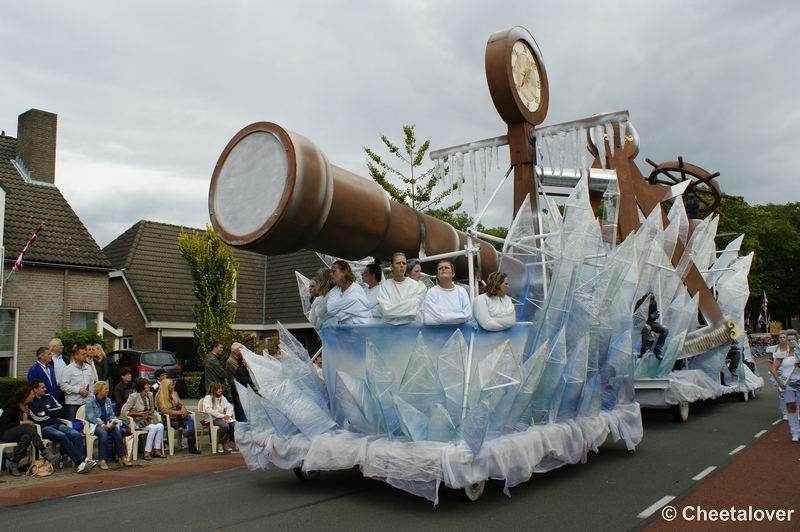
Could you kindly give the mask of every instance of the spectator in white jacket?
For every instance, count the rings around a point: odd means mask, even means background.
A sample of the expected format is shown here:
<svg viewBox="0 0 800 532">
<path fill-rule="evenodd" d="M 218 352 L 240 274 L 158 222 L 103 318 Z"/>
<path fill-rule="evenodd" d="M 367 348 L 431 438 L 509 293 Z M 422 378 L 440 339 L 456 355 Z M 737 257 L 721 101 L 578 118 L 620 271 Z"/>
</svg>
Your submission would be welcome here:
<svg viewBox="0 0 800 532">
<path fill-rule="evenodd" d="M 59 384 L 60 388 L 65 394 L 65 402 L 64 415 L 67 420 L 74 421 L 76 413 L 80 407 L 88 402 L 95 382 L 94 372 L 92 366 L 87 363 L 86 345 L 77 342 L 74 347 L 73 361 L 63 370 Z"/>
<path fill-rule="evenodd" d="M 233 407 L 222 394 L 221 386 L 217 383 L 211 383 L 208 389 L 208 393 L 199 404 L 200 411 L 210 416 L 213 420 L 213 424 L 219 428 L 217 453 L 232 452 L 231 448 L 226 445 L 233 435 L 235 424 Z"/>
</svg>

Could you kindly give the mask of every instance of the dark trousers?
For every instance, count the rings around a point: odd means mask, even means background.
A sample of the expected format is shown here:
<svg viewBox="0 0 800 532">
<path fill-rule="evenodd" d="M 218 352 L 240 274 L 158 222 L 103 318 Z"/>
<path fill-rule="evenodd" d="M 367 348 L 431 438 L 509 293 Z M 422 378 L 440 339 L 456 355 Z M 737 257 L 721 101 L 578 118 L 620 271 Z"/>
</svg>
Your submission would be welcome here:
<svg viewBox="0 0 800 532">
<path fill-rule="evenodd" d="M 32 444 L 41 451 L 45 449 L 42 441 L 39 437 L 34 425 L 28 424 L 20 424 L 19 426 L 3 431 L 3 441 L 17 443 L 13 456 L 13 461 L 19 463 L 21 459 L 25 457 L 28 451 L 28 446 Z"/>
<path fill-rule="evenodd" d="M 669 330 L 667 328 L 656 321 L 654 321 L 645 325 L 641 332 L 642 344 L 640 352 L 643 354 L 647 351 L 650 343 L 650 337 L 651 331 L 659 335 L 652 352 L 659 355 L 666 341 Z"/>
<path fill-rule="evenodd" d="M 224 443 L 228 441 L 233 435 L 235 421 L 227 422 L 222 419 L 214 419 L 213 424 L 219 428 L 218 435 L 218 443 Z"/>
</svg>

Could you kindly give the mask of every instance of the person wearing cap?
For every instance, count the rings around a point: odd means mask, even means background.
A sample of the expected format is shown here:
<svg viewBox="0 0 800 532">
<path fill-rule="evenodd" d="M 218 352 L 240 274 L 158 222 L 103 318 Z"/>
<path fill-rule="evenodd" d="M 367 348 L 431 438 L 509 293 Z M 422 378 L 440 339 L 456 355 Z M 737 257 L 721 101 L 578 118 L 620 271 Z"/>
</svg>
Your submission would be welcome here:
<svg viewBox="0 0 800 532">
<path fill-rule="evenodd" d="M 694 193 L 690 192 L 686 195 L 684 202 L 685 211 L 687 215 L 687 219 L 691 220 L 693 219 L 697 219 L 700 205 L 698 201 L 695 197 Z"/>
</svg>

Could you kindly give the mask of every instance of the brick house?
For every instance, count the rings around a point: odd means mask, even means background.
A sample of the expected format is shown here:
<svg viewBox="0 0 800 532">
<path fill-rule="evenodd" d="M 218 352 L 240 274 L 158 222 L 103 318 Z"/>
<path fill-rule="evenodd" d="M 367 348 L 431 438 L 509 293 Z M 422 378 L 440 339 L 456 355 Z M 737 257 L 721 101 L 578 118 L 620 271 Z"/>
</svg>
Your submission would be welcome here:
<svg viewBox="0 0 800 532">
<path fill-rule="evenodd" d="M 107 258 L 55 184 L 55 168 L 57 125 L 57 115 L 32 108 L 18 117 L 18 139 L 0 134 L 0 184 L 4 193 L 0 231 L 4 250 L 2 298 L 0 304 L 0 376 L 24 376 L 35 361 L 35 350 L 44 345 L 60 330 L 86 328 L 102 334 L 106 328 L 113 332 L 114 327 L 104 322 L 104 313 L 108 304 L 108 275 L 112 268 Z M 11 274 L 13 263 L 41 221 L 46 221 L 37 240 L 26 254 L 22 271 Z"/>
<path fill-rule="evenodd" d="M 158 348 L 175 352 L 182 365 L 189 370 L 197 369 L 196 351 L 191 330 L 195 325 L 191 310 L 196 301 L 191 289 L 191 277 L 188 267 L 180 254 L 178 243 L 181 226 L 141 220 L 102 249 L 115 269 L 109 278 L 107 319 L 124 330 L 121 346 L 135 348 Z M 319 346 L 317 334 L 303 315 L 294 273 L 295 269 L 310 278 L 324 264 L 314 252 L 304 251 L 282 256 L 268 257 L 236 249 L 235 254 L 240 267 L 235 296 L 236 317 L 233 329 L 255 334 L 261 340 L 269 339 L 275 332 L 279 321 L 304 343 L 309 350 L 316 350 Z M 185 232 L 204 231 L 184 227 Z"/>
</svg>

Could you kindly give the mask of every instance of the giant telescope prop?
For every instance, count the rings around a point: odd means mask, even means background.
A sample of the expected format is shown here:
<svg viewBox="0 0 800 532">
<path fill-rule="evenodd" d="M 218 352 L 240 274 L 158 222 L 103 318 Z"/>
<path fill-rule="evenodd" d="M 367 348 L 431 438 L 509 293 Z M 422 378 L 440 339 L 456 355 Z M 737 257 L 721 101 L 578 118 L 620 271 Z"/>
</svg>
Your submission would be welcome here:
<svg viewBox="0 0 800 532">
<path fill-rule="evenodd" d="M 487 81 L 496 109 L 508 126 L 507 134 L 431 152 L 438 178 L 450 186 L 466 183 L 465 167 L 470 168 L 476 208 L 479 174 L 485 179 L 500 146 L 509 146 L 510 167 L 470 229 L 462 233 L 447 224 L 389 200 L 378 184 L 333 165 L 309 139 L 266 121 L 245 127 L 227 144 L 213 172 L 208 209 L 215 231 L 229 245 L 267 255 L 290 253 L 303 248 L 356 262 L 368 256 L 389 259 L 396 250 L 431 264 L 438 258 L 453 258 L 459 278 L 469 280 L 472 299 L 477 295 L 477 282 L 496 269 L 508 273 L 518 323 L 505 331 L 489 332 L 472 322 L 454 326 L 327 325 L 319 329 L 325 352 L 321 379 L 302 345 L 279 324 L 283 357 L 281 362 L 245 351 L 243 356 L 259 391 L 237 388 L 249 422 L 237 424 L 237 441 L 251 470 L 274 464 L 309 480 L 324 470 L 360 467 L 364 474 L 436 502 L 440 484 L 463 490 L 466 499 L 478 500 L 488 478 L 505 479 L 505 491 L 536 473 L 585 460 L 586 449 L 597 449 L 610 434 L 633 450 L 642 438 L 640 404 L 672 407 L 676 418 L 686 419 L 688 402 L 735 392 L 748 394 L 764 384 L 747 366 L 725 367 L 726 349 L 742 330 L 750 257 L 738 257 L 738 238 L 721 253 L 715 251 L 716 217 L 689 221 L 681 199 L 686 190 L 696 193 L 703 211 L 713 211 L 724 196 L 716 176 L 682 161 L 657 165 L 646 179 L 634 164 L 640 140 L 626 110 L 543 127 L 549 102 L 549 86 L 541 54 L 531 35 L 520 26 L 491 35 L 485 52 Z M 478 224 L 505 181 L 513 182 L 515 216 L 505 240 L 478 232 Z M 633 305 L 646 294 L 659 305 L 662 323 L 668 327 L 659 357 L 645 326 L 649 305 Z M 567 196 L 563 217 L 551 196 Z M 601 198 L 605 203 L 600 220 L 595 215 Z M 661 208 L 661 202 L 673 203 L 668 216 Z M 504 244 L 499 254 L 487 240 Z"/>
</svg>

